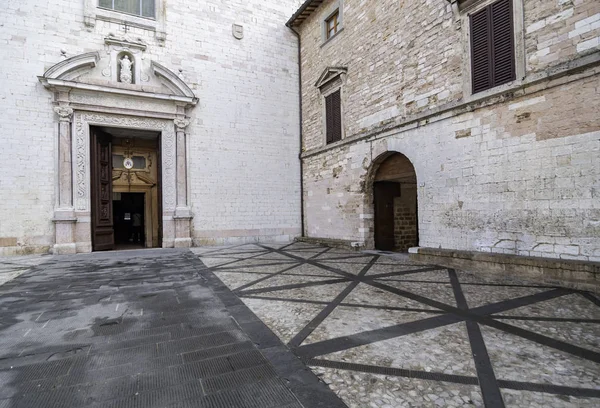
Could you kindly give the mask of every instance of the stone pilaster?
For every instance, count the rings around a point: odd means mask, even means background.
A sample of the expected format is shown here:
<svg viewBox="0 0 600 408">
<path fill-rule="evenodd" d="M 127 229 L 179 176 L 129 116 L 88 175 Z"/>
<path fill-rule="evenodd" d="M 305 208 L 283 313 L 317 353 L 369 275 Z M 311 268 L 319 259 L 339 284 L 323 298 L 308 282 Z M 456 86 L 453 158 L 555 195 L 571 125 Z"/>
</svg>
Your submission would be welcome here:
<svg viewBox="0 0 600 408">
<path fill-rule="evenodd" d="M 58 129 L 58 183 L 57 200 L 53 220 L 55 224 L 55 243 L 53 249 L 54 254 L 76 253 L 75 234 L 75 230 L 74 225 L 77 221 L 73 205 L 72 142 L 72 123 L 73 109 L 69 106 L 61 102 L 53 109 L 59 118 Z"/>
<path fill-rule="evenodd" d="M 186 129 L 190 122 L 185 116 L 174 120 L 176 131 L 176 176 L 177 180 L 176 193 L 176 209 L 174 218 L 175 222 L 175 238 L 174 247 L 192 247 L 191 230 L 191 221 L 192 217 L 188 202 L 187 167 Z"/>
</svg>

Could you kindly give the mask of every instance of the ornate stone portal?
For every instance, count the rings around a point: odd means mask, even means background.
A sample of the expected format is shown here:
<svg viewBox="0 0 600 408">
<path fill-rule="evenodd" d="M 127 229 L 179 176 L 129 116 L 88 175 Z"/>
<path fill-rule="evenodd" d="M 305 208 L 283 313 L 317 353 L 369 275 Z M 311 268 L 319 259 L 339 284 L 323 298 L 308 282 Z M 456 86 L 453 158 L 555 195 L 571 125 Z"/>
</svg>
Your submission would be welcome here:
<svg viewBox="0 0 600 408">
<path fill-rule="evenodd" d="M 112 38 L 107 44 L 107 50 L 102 55 L 98 52 L 84 54 L 64 60 L 47 70 L 38 80 L 54 94 L 54 110 L 57 115 L 57 132 L 56 167 L 57 171 L 54 221 L 56 227 L 54 253 L 90 252 L 92 248 L 91 233 L 90 126 L 99 126 L 156 131 L 160 133 L 162 180 L 162 214 L 158 216 L 162 221 L 162 247 L 191 247 L 190 223 L 192 216 L 188 201 L 187 166 L 187 129 L 190 122 L 186 113 L 199 102 L 190 88 L 174 73 L 157 63 L 139 58 L 131 62 L 145 85 L 118 80 L 116 70 L 110 68 L 118 63 L 119 54 Z M 143 50 L 139 43 L 131 43 L 130 55 L 140 55 Z M 118 43 L 119 49 L 128 48 L 128 43 L 123 40 Z"/>
</svg>

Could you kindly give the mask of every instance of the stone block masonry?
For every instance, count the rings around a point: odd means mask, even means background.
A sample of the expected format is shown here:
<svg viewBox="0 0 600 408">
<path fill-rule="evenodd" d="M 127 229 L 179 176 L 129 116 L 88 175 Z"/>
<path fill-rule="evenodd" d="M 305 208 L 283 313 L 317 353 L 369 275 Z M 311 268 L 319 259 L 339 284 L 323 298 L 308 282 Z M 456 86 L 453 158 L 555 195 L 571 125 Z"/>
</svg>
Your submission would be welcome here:
<svg viewBox="0 0 600 408">
<path fill-rule="evenodd" d="M 344 30 L 323 45 L 320 30 L 323 19 L 342 2 L 325 1 L 298 28 L 302 38 L 303 149 L 306 234 L 310 237 L 342 240 L 373 248 L 374 218 L 372 180 L 383 155 L 396 151 L 408 156 L 417 173 L 419 246 L 423 247 L 599 262 L 600 256 L 600 112 L 600 47 L 594 45 L 600 31 L 597 22 L 600 6 L 597 1 L 514 0 L 516 61 L 518 76 L 515 81 L 477 94 L 470 93 L 469 13 L 493 1 L 476 2 L 470 9 L 452 8 L 448 2 L 417 1 L 413 2 L 381 1 L 371 8 L 358 1 L 344 0 L 342 7 Z M 344 117 L 344 139 L 326 146 L 322 114 L 323 98 L 313 84 L 327 67 L 348 68 L 342 89 L 342 110 Z"/>
<path fill-rule="evenodd" d="M 95 1 L 69 0 L 52 0 L 45 2 L 23 0 L 4 3 L 0 16 L 0 47 L 3 57 L 0 62 L 0 98 L 2 102 L 0 168 L 0 254 L 47 251 L 54 243 L 53 209 L 57 200 L 58 170 L 55 166 L 58 132 L 51 103 L 52 95 L 44 89 L 37 79 L 46 69 L 67 58 L 87 52 L 106 52 L 105 38 L 111 35 L 145 43 L 144 59 L 160 63 L 180 76 L 190 86 L 200 102 L 192 112 L 188 128 L 187 157 L 193 240 L 196 244 L 267 240 L 287 240 L 300 234 L 300 197 L 298 149 L 298 84 L 297 39 L 284 24 L 287 18 L 300 4 L 299 0 L 273 1 L 249 1 L 213 0 L 198 2 L 178 0 L 162 1 L 157 21 L 138 19 L 116 12 L 98 11 Z M 240 41 L 231 34 L 233 23 L 243 26 L 243 37 Z"/>
<path fill-rule="evenodd" d="M 409 248 L 417 246 L 418 242 L 417 237 L 417 217 L 415 211 L 409 207 L 403 204 L 400 197 L 394 200 L 394 220 L 395 250 L 402 252 L 407 252 Z"/>
</svg>

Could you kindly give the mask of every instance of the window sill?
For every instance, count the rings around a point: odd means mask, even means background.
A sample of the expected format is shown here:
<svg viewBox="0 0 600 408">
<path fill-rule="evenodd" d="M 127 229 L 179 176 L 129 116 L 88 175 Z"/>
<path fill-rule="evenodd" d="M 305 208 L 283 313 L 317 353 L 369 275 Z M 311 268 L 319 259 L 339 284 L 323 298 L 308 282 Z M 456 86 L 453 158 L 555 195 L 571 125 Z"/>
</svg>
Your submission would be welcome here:
<svg viewBox="0 0 600 408">
<path fill-rule="evenodd" d="M 113 22 L 121 24 L 126 24 L 130 26 L 156 31 L 157 27 L 157 22 L 155 18 L 145 17 L 117 11 L 100 8 L 98 7 L 96 10 L 95 18 L 105 21 Z"/>
<path fill-rule="evenodd" d="M 511 81 L 476 93 L 472 93 L 464 98 L 464 102 L 469 102 L 480 99 L 489 97 L 497 94 L 506 92 L 515 88 L 519 87 L 523 84 L 524 80 L 518 78 Z"/>
<path fill-rule="evenodd" d="M 122 12 L 97 7 L 97 2 L 94 0 L 85 0 L 84 7 L 84 22 L 87 27 L 95 27 L 97 20 L 105 21 L 113 23 L 142 29 L 155 32 L 155 37 L 159 45 L 164 46 L 166 38 L 165 21 L 165 15 L 163 5 L 164 0 L 156 0 L 156 14 L 155 18 L 144 17 Z"/>
<path fill-rule="evenodd" d="M 328 44 L 333 40 L 336 38 L 343 32 L 344 28 L 343 27 L 339 29 L 338 32 L 331 37 L 327 39 L 321 44 L 321 48 Z"/>
<path fill-rule="evenodd" d="M 101 10 L 105 12 L 118 14 L 126 16 L 135 18 L 136 19 L 142 19 L 146 20 L 155 21 L 155 17 L 151 17 L 130 13 L 123 11 L 115 10 L 102 7 L 98 6 L 98 10 Z"/>
</svg>

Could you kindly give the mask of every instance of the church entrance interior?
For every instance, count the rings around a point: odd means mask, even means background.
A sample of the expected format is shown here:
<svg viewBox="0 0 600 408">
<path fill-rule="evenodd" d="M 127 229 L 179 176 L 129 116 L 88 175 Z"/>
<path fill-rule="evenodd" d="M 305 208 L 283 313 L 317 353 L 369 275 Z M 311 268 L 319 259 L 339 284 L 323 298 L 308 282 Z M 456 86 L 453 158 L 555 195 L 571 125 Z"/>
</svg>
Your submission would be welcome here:
<svg viewBox="0 0 600 408">
<path fill-rule="evenodd" d="M 139 193 L 113 192 L 113 211 L 114 229 L 115 249 L 132 249 L 145 247 L 144 230 L 144 200 L 145 193 Z"/>
<path fill-rule="evenodd" d="M 373 187 L 375 218 L 375 249 L 390 251 L 407 252 L 410 247 L 418 246 L 418 227 L 417 184 L 416 173 L 412 164 L 407 157 L 400 153 L 394 153 L 386 158 L 380 165 L 376 173 Z"/>
<path fill-rule="evenodd" d="M 158 132 L 102 127 L 90 127 L 91 149 L 92 244 L 94 251 L 160 247 L 162 226 L 159 220 L 161 198 L 159 158 L 159 146 L 160 138 Z"/>
</svg>

